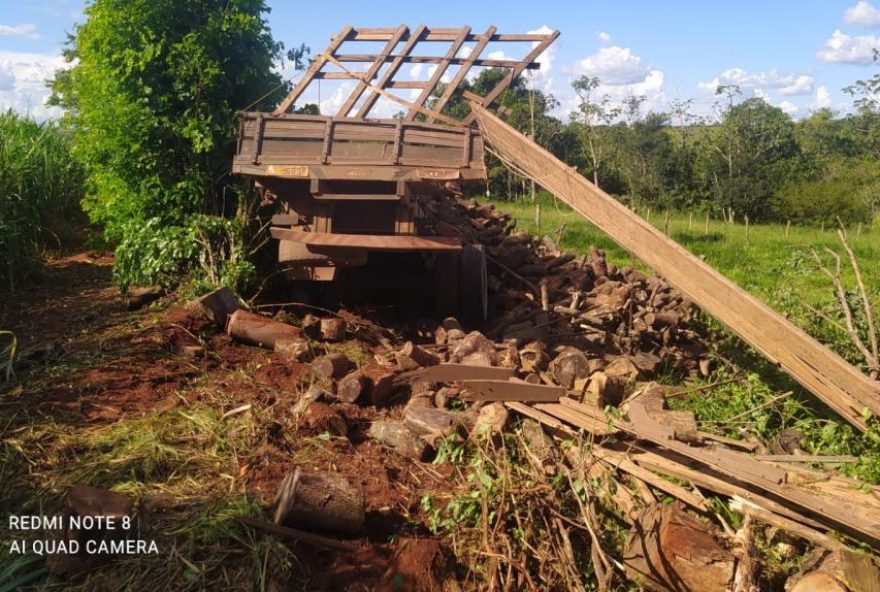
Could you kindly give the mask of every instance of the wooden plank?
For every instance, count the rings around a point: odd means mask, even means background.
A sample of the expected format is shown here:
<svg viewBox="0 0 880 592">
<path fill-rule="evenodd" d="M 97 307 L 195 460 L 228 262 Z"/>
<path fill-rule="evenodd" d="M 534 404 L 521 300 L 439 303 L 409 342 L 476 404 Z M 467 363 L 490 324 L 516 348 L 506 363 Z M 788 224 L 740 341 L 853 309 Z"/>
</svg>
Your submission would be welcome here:
<svg viewBox="0 0 880 592">
<path fill-rule="evenodd" d="M 342 117 L 347 117 L 349 113 L 365 90 L 370 87 L 373 80 L 378 72 L 384 64 L 385 59 L 398 44 L 403 35 L 409 31 L 405 25 L 401 25 L 388 41 L 379 55 L 374 57 L 372 66 L 359 78 L 362 79 L 337 112 L 337 116 Z M 339 67 L 341 66 L 340 61 L 333 56 L 328 56 L 327 59 Z"/>
<path fill-rule="evenodd" d="M 433 107 L 434 112 L 440 113 L 450 99 L 452 95 L 462 82 L 473 65 L 488 44 L 491 37 L 496 31 L 496 26 L 489 26 L 483 38 L 463 62 L 453 78 L 446 86 L 440 98 Z M 428 122 L 433 122 L 435 118 L 429 117 Z"/>
<path fill-rule="evenodd" d="M 397 55 L 378 81 L 377 86 L 382 88 L 386 88 L 388 84 L 393 78 L 412 50 L 421 38 L 427 28 L 423 23 L 417 27 L 414 33 L 410 35 L 399 55 Z M 356 117 L 359 118 L 365 118 L 380 96 L 375 90 L 366 99 L 358 111 Z M 340 61 L 348 61 L 339 56 Z"/>
<path fill-rule="evenodd" d="M 601 229 L 630 253 L 655 270 L 705 311 L 723 323 L 772 362 L 778 364 L 800 383 L 860 430 L 867 429 L 861 412 L 866 409 L 875 415 L 880 415 L 880 387 L 836 354 L 820 344 L 795 325 L 746 292 L 580 175 L 573 169 L 493 115 L 480 105 L 472 102 L 472 108 L 486 139 L 494 149 Z"/>
<path fill-rule="evenodd" d="M 497 401 L 544 402 L 556 402 L 566 395 L 566 389 L 559 387 L 509 380 L 463 380 L 461 383 L 467 394 L 463 398 L 474 401 L 492 402 Z"/>
<path fill-rule="evenodd" d="M 617 429 L 611 425 L 607 419 L 603 418 L 601 420 L 589 415 L 583 414 L 572 408 L 560 403 L 540 403 L 533 405 L 536 409 L 556 418 L 563 420 L 576 427 L 584 430 L 598 437 L 602 437 L 618 433 Z"/>
<path fill-rule="evenodd" d="M 358 41 L 387 41 L 396 29 L 392 28 L 356 28 L 351 40 Z M 423 41 L 436 42 L 454 41 L 458 36 L 461 29 L 451 28 L 430 28 L 425 36 Z M 496 34 L 491 37 L 491 41 L 526 42 L 539 42 L 546 38 L 546 34 Z M 465 42 L 477 42 L 483 39 L 483 34 L 470 34 L 465 38 Z M 403 40 L 408 39 L 405 35 Z"/>
<path fill-rule="evenodd" d="M 535 420 L 553 430 L 565 433 L 571 436 L 576 435 L 576 432 L 566 423 L 552 416 L 524 403 L 515 401 L 505 402 L 506 407 L 520 414 Z"/>
<path fill-rule="evenodd" d="M 324 232 L 308 232 L 284 228 L 274 227 L 269 230 L 273 238 L 280 240 L 286 240 L 315 247 L 332 248 L 344 247 L 349 248 L 360 248 L 378 251 L 457 251 L 461 249 L 460 240 L 454 237 L 432 237 L 365 235 Z"/>
<path fill-rule="evenodd" d="M 288 94 L 279 104 L 273 112 L 276 115 L 285 113 L 295 102 L 312 81 L 315 74 L 321 71 L 326 62 L 326 55 L 332 55 L 338 48 L 349 36 L 352 33 L 353 27 L 348 25 L 338 34 L 334 37 L 325 52 L 316 56 L 303 76 L 300 80 Z"/>
<path fill-rule="evenodd" d="M 446 382 L 455 382 L 465 380 L 506 380 L 514 376 L 514 369 L 451 363 L 445 363 L 422 368 L 401 374 L 400 379 L 407 382 L 423 381 L 435 383 Z"/>
<path fill-rule="evenodd" d="M 490 59 L 492 58 L 470 60 L 469 58 L 448 58 L 449 65 L 462 65 L 468 63 L 473 66 L 495 68 L 514 68 L 522 65 L 522 70 L 529 69 L 539 69 L 540 65 L 533 62 L 524 63 L 519 60 L 511 59 Z M 396 62 L 400 60 L 400 64 L 442 64 L 448 59 L 440 56 L 406 55 L 402 52 L 401 54 L 389 54 L 379 58 L 383 63 L 390 61 Z M 373 62 L 378 58 L 374 55 L 368 54 L 340 54 L 333 57 L 343 63 L 368 63 Z"/>
</svg>

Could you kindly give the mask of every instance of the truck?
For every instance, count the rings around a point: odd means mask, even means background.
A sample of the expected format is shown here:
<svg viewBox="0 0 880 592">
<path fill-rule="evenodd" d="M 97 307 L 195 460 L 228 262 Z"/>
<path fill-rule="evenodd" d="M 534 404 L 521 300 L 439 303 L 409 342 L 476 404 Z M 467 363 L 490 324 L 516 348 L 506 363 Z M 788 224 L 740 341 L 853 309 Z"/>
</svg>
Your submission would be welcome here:
<svg viewBox="0 0 880 592">
<path fill-rule="evenodd" d="M 252 179 L 263 196 L 276 205 L 269 232 L 277 242 L 278 260 L 285 275 L 298 282 L 333 284 L 338 290 L 382 290 L 401 295 L 401 289 L 420 289 L 435 313 L 479 321 L 487 315 L 487 258 L 481 245 L 463 240 L 430 216 L 442 200 L 454 198 L 462 182 L 487 180 L 484 139 L 470 114 L 456 119 L 443 110 L 458 93 L 488 108 L 524 71 L 539 67 L 537 59 L 558 36 L 558 32 L 499 34 L 494 26 L 479 34 L 469 28 L 400 27 L 370 28 L 344 27 L 315 59 L 273 112 L 241 112 L 232 172 Z M 481 97 L 461 87 L 485 68 L 500 68 L 505 74 L 490 92 Z M 343 81 L 332 97 L 307 110 L 310 89 L 324 81 Z M 522 59 L 510 58 L 500 47 L 526 46 Z M 344 53 L 353 46 L 381 47 L 373 53 Z M 431 51 L 439 45 L 445 52 Z"/>
</svg>

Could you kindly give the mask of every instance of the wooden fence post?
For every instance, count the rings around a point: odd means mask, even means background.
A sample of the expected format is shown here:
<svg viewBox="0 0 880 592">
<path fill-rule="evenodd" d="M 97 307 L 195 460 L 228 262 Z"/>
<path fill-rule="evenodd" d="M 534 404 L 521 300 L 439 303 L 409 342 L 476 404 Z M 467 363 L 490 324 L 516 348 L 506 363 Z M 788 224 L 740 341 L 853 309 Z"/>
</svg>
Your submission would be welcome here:
<svg viewBox="0 0 880 592">
<path fill-rule="evenodd" d="M 664 222 L 664 232 L 668 237 L 670 234 L 670 211 L 671 210 L 667 209 Z"/>
<path fill-rule="evenodd" d="M 749 244 L 750 227 L 750 223 L 748 214 L 746 214 L 745 217 L 746 240 L 746 244 Z"/>
<path fill-rule="evenodd" d="M 541 207 L 540 203 L 535 203 L 535 218 L 536 232 L 540 235 L 541 221 Z"/>
<path fill-rule="evenodd" d="M 693 223 L 693 212 L 689 212 L 688 228 L 688 232 L 691 232 Z"/>
<path fill-rule="evenodd" d="M 790 220 L 787 220 L 785 235 L 786 238 L 788 238 L 791 224 Z"/>
<path fill-rule="evenodd" d="M 706 214 L 705 223 L 705 234 L 707 235 L 709 234 L 710 214 L 708 210 L 707 210 Z"/>
</svg>

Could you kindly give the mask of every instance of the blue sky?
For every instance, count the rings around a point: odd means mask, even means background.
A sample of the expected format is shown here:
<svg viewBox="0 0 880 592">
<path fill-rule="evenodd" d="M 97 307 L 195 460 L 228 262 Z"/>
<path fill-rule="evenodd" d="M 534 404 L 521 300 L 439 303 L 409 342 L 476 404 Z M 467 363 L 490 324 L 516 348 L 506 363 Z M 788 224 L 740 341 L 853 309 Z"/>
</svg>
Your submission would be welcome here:
<svg viewBox="0 0 880 592">
<path fill-rule="evenodd" d="M 704 0 L 544 2 L 414 2 L 379 0 L 368 2 L 286 2 L 270 0 L 269 20 L 275 37 L 290 46 L 305 42 L 316 53 L 323 49 L 331 35 L 345 25 L 376 26 L 417 25 L 452 26 L 471 25 L 476 32 L 493 23 L 500 32 L 525 32 L 544 28 L 559 29 L 562 35 L 544 61 L 544 68 L 534 83 L 558 96 L 561 116 L 575 104 L 569 81 L 580 74 L 596 75 L 606 82 L 601 90 L 618 101 L 631 95 L 646 95 L 645 108 L 664 110 L 674 99 L 693 99 L 697 113 L 711 115 L 715 87 L 719 82 L 740 84 L 745 95 L 760 95 L 798 118 L 823 105 L 844 112 L 851 102 L 841 88 L 878 71 L 871 59 L 873 48 L 880 48 L 880 0 L 753 1 L 713 2 Z M 41 82 L 62 64 L 59 53 L 66 35 L 82 17 L 83 2 L 76 0 L 3 0 L 0 9 L 0 108 L 12 107 L 45 119 L 59 113 L 42 105 L 47 93 Z M 332 93 L 325 88 L 322 98 L 325 107 L 332 107 Z"/>
</svg>

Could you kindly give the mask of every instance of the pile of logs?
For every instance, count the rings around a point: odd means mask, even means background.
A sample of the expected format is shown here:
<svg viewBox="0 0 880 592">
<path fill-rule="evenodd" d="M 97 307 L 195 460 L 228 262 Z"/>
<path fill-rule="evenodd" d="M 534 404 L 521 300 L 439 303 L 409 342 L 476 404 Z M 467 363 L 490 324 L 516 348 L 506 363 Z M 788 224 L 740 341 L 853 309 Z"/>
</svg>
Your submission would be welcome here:
<svg viewBox="0 0 880 592">
<path fill-rule="evenodd" d="M 659 369 L 707 374 L 709 369 L 704 341 L 686 325 L 693 311 L 691 304 L 661 278 L 628 267 L 620 269 L 606 261 L 604 253 L 594 248 L 587 255 L 577 256 L 561 251 L 550 237 L 539 239 L 526 232 L 516 232 L 509 216 L 489 205 L 481 205 L 472 200 L 441 199 L 422 204 L 429 215 L 430 230 L 483 244 L 489 258 L 490 322 L 487 333 L 494 338 L 515 341 L 518 346 L 535 340 L 554 345 L 566 344 L 610 358 L 628 356 L 642 373 L 652 374 Z"/>
</svg>

